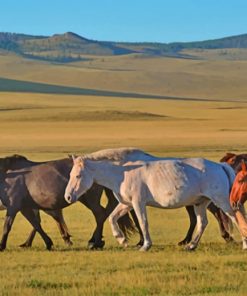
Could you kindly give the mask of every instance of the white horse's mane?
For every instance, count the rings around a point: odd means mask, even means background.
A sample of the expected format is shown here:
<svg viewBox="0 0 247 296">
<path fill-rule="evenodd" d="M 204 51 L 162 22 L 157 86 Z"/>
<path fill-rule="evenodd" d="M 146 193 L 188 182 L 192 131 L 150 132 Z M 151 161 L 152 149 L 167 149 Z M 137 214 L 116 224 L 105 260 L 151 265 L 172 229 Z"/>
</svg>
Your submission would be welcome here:
<svg viewBox="0 0 247 296">
<path fill-rule="evenodd" d="M 123 161 L 127 155 L 135 153 L 148 154 L 143 151 L 137 148 L 131 147 L 126 147 L 122 148 L 118 148 L 99 150 L 99 151 L 88 154 L 83 155 L 82 157 L 83 159 L 96 160 L 100 160 L 119 161 Z"/>
</svg>

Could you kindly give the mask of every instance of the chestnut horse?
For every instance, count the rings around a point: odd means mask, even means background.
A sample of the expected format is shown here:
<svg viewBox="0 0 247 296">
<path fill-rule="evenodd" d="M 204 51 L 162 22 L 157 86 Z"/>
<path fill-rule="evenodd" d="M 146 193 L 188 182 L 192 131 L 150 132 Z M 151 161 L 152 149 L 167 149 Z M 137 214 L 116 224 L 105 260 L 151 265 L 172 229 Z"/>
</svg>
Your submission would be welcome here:
<svg viewBox="0 0 247 296">
<path fill-rule="evenodd" d="M 244 209 L 243 205 L 247 199 L 247 169 L 246 164 L 242 159 L 241 165 L 241 169 L 237 174 L 232 187 L 230 197 L 230 202 L 231 206 L 235 209 L 243 208 Z"/>
</svg>

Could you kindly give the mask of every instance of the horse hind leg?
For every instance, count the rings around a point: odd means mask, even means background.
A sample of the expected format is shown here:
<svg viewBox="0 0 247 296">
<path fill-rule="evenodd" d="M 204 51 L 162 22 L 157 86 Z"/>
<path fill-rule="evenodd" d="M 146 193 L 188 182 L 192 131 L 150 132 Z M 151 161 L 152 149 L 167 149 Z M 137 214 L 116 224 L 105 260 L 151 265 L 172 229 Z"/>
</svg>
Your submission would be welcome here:
<svg viewBox="0 0 247 296">
<path fill-rule="evenodd" d="M 30 248 L 32 245 L 34 238 L 36 234 L 36 230 L 33 228 L 30 233 L 26 241 L 20 245 L 20 247 L 25 248 Z M 36 218 L 39 222 L 40 224 L 41 220 L 39 210 L 33 210 L 33 212 Z"/>
<path fill-rule="evenodd" d="M 189 216 L 190 221 L 190 225 L 187 233 L 184 239 L 177 244 L 179 245 L 184 245 L 188 244 L 191 240 L 197 223 L 196 215 L 195 214 L 194 207 L 192 206 L 186 206 L 186 209 Z"/>
<path fill-rule="evenodd" d="M 27 208 L 21 210 L 22 215 L 29 221 L 36 231 L 40 234 L 44 241 L 48 250 L 51 250 L 53 243 L 51 239 L 44 231 L 41 226 L 39 221 L 36 219 L 35 215 L 31 209 Z"/>
<path fill-rule="evenodd" d="M 191 242 L 187 245 L 185 249 L 191 251 L 196 249 L 203 233 L 208 223 L 206 210 L 208 205 L 210 201 L 206 199 L 203 202 L 198 205 L 194 205 L 194 208 L 197 219 L 197 229 L 195 235 L 195 236 Z"/>
<path fill-rule="evenodd" d="M 221 209 L 216 206 L 211 202 L 208 207 L 208 210 L 213 214 L 216 219 L 218 223 L 221 235 L 223 239 L 227 242 L 234 242 L 234 240 L 227 230 L 227 229 L 231 230 L 232 226 L 232 223 L 230 219 Z"/>
</svg>

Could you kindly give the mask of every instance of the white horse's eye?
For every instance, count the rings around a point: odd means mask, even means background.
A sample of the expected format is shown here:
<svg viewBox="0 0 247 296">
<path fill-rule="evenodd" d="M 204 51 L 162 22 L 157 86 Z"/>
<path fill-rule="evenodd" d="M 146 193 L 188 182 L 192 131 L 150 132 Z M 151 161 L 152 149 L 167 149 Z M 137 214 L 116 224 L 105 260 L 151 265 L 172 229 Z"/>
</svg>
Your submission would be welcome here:
<svg viewBox="0 0 247 296">
<path fill-rule="evenodd" d="M 81 176 L 82 175 L 77 175 L 76 177 L 78 180 Z"/>
</svg>

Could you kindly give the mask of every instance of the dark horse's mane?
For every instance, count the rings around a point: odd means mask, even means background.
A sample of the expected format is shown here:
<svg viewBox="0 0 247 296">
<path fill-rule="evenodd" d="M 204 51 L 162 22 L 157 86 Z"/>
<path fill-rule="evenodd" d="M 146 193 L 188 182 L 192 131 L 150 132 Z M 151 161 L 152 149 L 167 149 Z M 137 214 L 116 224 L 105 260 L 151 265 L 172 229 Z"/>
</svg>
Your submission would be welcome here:
<svg viewBox="0 0 247 296">
<path fill-rule="evenodd" d="M 13 155 L 2 158 L 4 160 L 14 161 L 23 160 L 28 160 L 25 156 L 17 154 L 13 154 Z"/>
<path fill-rule="evenodd" d="M 226 154 L 222 159 L 221 157 L 220 162 L 226 162 L 233 157 L 237 155 L 233 153 L 226 153 Z"/>
<path fill-rule="evenodd" d="M 14 165 L 20 161 L 28 161 L 28 159 L 24 156 L 16 154 L 2 158 L 0 158 L 0 169 L 5 169 L 5 170 L 9 168 L 9 167 Z"/>
</svg>

